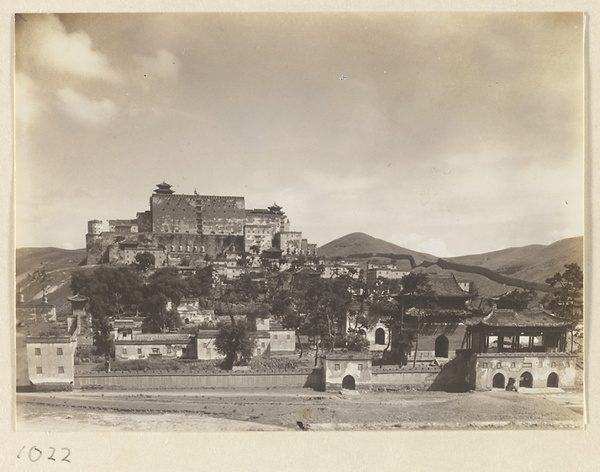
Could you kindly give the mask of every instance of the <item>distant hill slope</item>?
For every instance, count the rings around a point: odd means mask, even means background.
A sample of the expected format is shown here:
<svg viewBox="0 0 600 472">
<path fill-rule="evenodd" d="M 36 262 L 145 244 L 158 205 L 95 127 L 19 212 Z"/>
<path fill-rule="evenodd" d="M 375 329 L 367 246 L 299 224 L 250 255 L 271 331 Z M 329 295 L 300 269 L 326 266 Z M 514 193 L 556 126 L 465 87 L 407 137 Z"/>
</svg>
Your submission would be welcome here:
<svg viewBox="0 0 600 472">
<path fill-rule="evenodd" d="M 16 278 L 17 290 L 21 290 L 26 301 L 41 300 L 44 288 L 48 288 L 48 302 L 57 306 L 57 313 L 63 314 L 70 309 L 70 303 L 65 299 L 72 294 L 70 288 L 70 276 L 72 271 L 82 264 L 86 257 L 86 249 L 68 250 L 53 248 L 18 248 L 16 252 Z"/>
<path fill-rule="evenodd" d="M 358 254 L 399 254 L 413 256 L 418 265 L 424 260 L 431 261 L 436 261 L 437 257 L 431 255 L 410 250 L 381 239 L 375 238 L 364 233 L 355 232 L 334 240 L 318 248 L 317 255 L 330 258 L 335 257 L 345 257 Z"/>
<path fill-rule="evenodd" d="M 461 281 L 474 281 L 482 296 L 495 296 L 515 288 L 522 289 L 548 290 L 544 280 L 558 272 L 563 272 L 565 264 L 576 262 L 583 268 L 583 236 L 562 240 L 549 245 L 531 245 L 500 250 L 487 253 L 440 259 L 438 257 L 413 251 L 370 236 L 363 233 L 351 233 L 328 243 L 318 249 L 318 254 L 327 257 L 346 257 L 359 255 L 362 260 L 375 260 L 382 256 L 405 255 L 409 258 L 413 257 L 417 267 L 413 270 L 431 273 L 452 273 Z M 374 254 L 381 256 L 375 259 Z"/>
<path fill-rule="evenodd" d="M 575 262 L 583 269 L 583 237 L 575 237 L 558 241 L 549 245 L 534 245 L 512 248 L 476 255 L 472 255 L 449 258 L 445 259 L 450 262 L 487 268 L 502 275 L 538 283 L 545 283 L 545 279 L 564 270 L 564 265 Z"/>
</svg>

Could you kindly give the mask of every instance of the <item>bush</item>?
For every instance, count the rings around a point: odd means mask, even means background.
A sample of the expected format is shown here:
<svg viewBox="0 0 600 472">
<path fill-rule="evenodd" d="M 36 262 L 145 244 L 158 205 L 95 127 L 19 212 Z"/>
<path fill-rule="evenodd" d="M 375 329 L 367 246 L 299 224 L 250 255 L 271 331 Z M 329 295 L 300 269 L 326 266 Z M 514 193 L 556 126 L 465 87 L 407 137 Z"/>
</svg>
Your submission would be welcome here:
<svg viewBox="0 0 600 472">
<path fill-rule="evenodd" d="M 77 364 L 77 361 L 84 362 L 89 362 L 92 357 L 92 353 L 93 347 L 90 345 L 77 345 L 75 352 L 75 356 L 76 362 Z"/>
<path fill-rule="evenodd" d="M 347 338 L 347 347 L 348 351 L 358 352 L 368 351 L 370 344 L 368 340 L 365 336 L 350 334 Z"/>
</svg>

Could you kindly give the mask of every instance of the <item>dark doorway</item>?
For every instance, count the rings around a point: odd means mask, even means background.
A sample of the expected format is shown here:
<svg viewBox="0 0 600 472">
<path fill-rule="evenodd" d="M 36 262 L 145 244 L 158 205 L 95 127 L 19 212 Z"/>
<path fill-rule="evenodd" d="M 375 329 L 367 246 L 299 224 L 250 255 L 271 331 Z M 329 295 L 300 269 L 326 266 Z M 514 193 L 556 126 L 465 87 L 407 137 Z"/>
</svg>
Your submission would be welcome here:
<svg viewBox="0 0 600 472">
<path fill-rule="evenodd" d="M 440 336 L 435 339 L 435 357 L 449 358 L 448 357 L 448 352 L 449 342 L 447 337 L 443 335 Z"/>
<path fill-rule="evenodd" d="M 533 380 L 532 374 L 528 372 L 524 372 L 520 377 L 519 387 L 530 388 L 532 388 Z"/>
<path fill-rule="evenodd" d="M 547 383 L 547 387 L 556 388 L 558 388 L 559 384 L 559 378 L 557 374 L 553 372 L 548 376 Z"/>
<path fill-rule="evenodd" d="M 505 387 L 505 378 L 503 374 L 499 373 L 497 373 L 493 378 L 493 388 L 499 388 L 504 389 Z"/>
<path fill-rule="evenodd" d="M 353 376 L 349 375 L 348 375 L 343 378 L 342 384 L 342 388 L 350 390 L 354 390 L 355 388 L 355 380 Z"/>
<path fill-rule="evenodd" d="M 382 328 L 378 328 L 375 332 L 375 344 L 380 345 L 385 345 L 385 330 Z"/>
</svg>

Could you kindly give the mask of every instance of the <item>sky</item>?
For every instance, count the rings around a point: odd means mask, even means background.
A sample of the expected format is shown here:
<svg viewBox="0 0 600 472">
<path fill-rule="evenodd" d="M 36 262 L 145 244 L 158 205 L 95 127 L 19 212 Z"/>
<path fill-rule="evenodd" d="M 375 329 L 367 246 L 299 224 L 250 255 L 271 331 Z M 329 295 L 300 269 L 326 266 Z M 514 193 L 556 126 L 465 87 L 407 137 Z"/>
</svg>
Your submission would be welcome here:
<svg viewBox="0 0 600 472">
<path fill-rule="evenodd" d="M 157 183 L 168 181 L 177 193 L 245 196 L 246 208 L 264 208 L 277 201 L 289 217 L 292 228 L 318 246 L 357 230 L 413 250 L 444 257 L 479 253 L 528 244 L 544 244 L 583 234 L 583 16 L 576 13 L 166 13 L 158 14 L 28 14 L 15 17 L 15 81 L 16 247 L 84 248 L 88 219 L 135 218 L 137 212 L 149 209 L 149 198 Z"/>
</svg>

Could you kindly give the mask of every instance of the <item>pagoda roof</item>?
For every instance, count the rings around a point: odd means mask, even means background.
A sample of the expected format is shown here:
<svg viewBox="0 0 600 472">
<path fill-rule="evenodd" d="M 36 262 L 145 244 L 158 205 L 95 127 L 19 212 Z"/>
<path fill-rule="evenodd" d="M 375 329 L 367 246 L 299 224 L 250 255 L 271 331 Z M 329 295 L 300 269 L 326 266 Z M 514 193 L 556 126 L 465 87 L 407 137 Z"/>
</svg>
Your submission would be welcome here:
<svg viewBox="0 0 600 472">
<path fill-rule="evenodd" d="M 274 213 L 281 213 L 281 211 L 283 207 L 280 206 L 275 203 L 272 206 L 268 207 L 269 211 L 270 211 Z"/>
<path fill-rule="evenodd" d="M 175 192 L 170 188 L 173 187 L 169 184 L 163 181 L 162 183 L 156 185 L 158 188 L 154 190 L 155 193 L 160 194 L 172 194 Z"/>
<path fill-rule="evenodd" d="M 81 295 L 78 293 L 70 297 L 67 297 L 68 300 L 72 302 L 85 302 L 89 300 L 87 296 Z"/>
<path fill-rule="evenodd" d="M 499 309 L 495 308 L 487 316 L 477 316 L 465 320 L 465 324 L 470 327 L 479 326 L 484 326 L 498 328 L 504 327 L 509 328 L 530 328 L 534 327 L 547 328 L 565 328 L 573 326 L 576 321 L 558 317 L 540 308 L 520 311 L 509 309 Z"/>
</svg>

